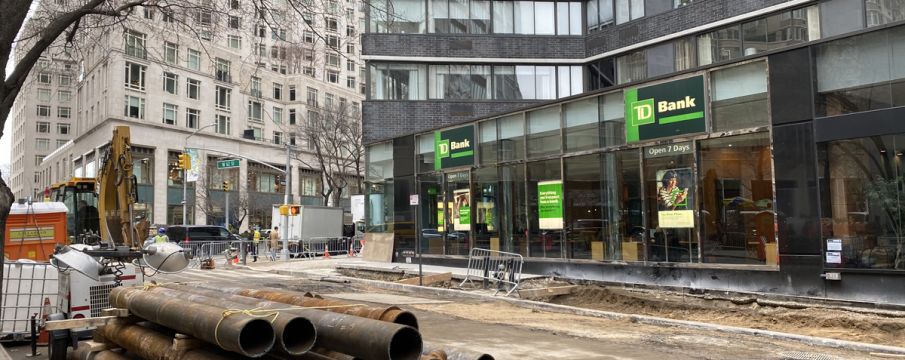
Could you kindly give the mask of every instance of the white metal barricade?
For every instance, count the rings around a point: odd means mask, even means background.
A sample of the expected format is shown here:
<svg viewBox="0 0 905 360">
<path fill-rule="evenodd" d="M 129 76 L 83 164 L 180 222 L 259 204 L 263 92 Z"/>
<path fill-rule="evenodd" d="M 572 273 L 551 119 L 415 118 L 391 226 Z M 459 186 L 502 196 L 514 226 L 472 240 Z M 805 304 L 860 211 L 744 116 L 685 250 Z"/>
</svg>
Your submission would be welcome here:
<svg viewBox="0 0 905 360">
<path fill-rule="evenodd" d="M 511 253 L 478 248 L 473 248 L 470 252 L 468 263 L 467 272 L 464 281 L 458 286 L 463 287 L 467 281 L 469 284 L 474 279 L 481 279 L 483 288 L 487 288 L 490 282 L 496 284 L 497 292 L 506 290 L 507 297 L 518 288 L 524 261 L 522 255 L 515 253 Z"/>
<path fill-rule="evenodd" d="M 0 339 L 6 340 L 21 341 L 30 335 L 29 329 L 31 316 L 37 314 L 37 319 L 41 319 L 47 310 L 51 312 L 57 305 L 59 286 L 59 272 L 55 267 L 47 263 L 19 262 L 3 262 L 3 287 L 0 299 Z M 51 308 L 46 310 L 44 306 L 45 299 L 49 300 Z"/>
</svg>

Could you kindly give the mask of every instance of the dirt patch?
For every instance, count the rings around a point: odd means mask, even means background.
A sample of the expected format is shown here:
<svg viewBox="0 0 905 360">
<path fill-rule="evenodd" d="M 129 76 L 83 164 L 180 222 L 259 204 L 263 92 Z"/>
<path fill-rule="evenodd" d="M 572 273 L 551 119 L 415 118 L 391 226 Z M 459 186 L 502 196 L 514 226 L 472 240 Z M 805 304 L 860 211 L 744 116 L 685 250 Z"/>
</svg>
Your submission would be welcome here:
<svg viewBox="0 0 905 360">
<path fill-rule="evenodd" d="M 755 299 L 715 299 L 651 290 L 640 290 L 593 286 L 582 286 L 571 294 L 553 297 L 549 302 L 564 305 L 615 312 L 638 314 L 675 319 L 704 322 L 814 336 L 895 346 L 905 346 L 905 313 L 856 311 L 829 307 L 817 307 L 800 304 L 783 304 L 766 302 Z M 773 306 L 763 306 L 764 302 Z"/>
<path fill-rule="evenodd" d="M 416 274 L 405 273 L 404 271 L 398 270 L 377 270 L 361 269 L 343 268 L 339 267 L 335 271 L 344 276 L 352 277 L 362 279 L 374 280 L 390 282 L 396 282 L 404 279 L 417 278 Z M 427 285 L 431 287 L 444 288 L 450 288 L 459 285 L 454 278 L 452 281 L 445 281 Z M 426 276 L 432 274 L 424 274 Z"/>
</svg>

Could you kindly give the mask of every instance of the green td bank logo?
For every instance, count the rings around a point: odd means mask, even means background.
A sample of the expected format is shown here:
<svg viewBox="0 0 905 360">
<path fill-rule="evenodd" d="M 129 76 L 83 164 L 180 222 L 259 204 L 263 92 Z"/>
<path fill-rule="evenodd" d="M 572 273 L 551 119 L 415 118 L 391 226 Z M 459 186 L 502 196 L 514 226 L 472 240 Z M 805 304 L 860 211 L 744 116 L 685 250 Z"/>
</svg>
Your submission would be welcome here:
<svg viewBox="0 0 905 360">
<path fill-rule="evenodd" d="M 450 156 L 450 147 L 449 140 L 440 140 L 437 144 L 437 148 L 436 150 L 438 154 L 436 155 L 440 158 L 446 158 Z"/>
<path fill-rule="evenodd" d="M 627 142 L 633 142 L 656 139 L 694 133 L 705 132 L 706 128 L 704 105 L 704 86 L 703 75 L 687 78 L 640 88 L 628 89 L 624 92 L 625 99 L 626 135 Z"/>
</svg>

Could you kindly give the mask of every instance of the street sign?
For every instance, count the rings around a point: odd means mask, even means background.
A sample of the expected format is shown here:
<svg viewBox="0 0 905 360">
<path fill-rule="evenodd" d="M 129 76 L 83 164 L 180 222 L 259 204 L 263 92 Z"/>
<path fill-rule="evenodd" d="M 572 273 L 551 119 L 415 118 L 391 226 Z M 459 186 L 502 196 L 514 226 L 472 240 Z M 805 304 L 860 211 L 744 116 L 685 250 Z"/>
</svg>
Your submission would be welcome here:
<svg viewBox="0 0 905 360">
<path fill-rule="evenodd" d="M 222 160 L 217 162 L 217 169 L 227 169 L 240 167 L 240 159 L 231 159 L 229 160 Z"/>
<path fill-rule="evenodd" d="M 415 194 L 414 195 L 410 195 L 409 200 L 410 205 L 413 206 L 419 205 L 419 196 Z"/>
</svg>

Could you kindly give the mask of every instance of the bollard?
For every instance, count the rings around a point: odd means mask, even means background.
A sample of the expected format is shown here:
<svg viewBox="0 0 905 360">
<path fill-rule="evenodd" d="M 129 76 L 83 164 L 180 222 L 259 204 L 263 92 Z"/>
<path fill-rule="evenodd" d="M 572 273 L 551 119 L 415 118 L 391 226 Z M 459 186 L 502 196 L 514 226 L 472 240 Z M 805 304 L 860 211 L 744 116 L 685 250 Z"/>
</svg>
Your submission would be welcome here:
<svg viewBox="0 0 905 360">
<path fill-rule="evenodd" d="M 244 241 L 240 241 L 240 250 L 241 264 L 243 265 L 247 265 L 247 246 L 248 244 Z"/>
</svg>

